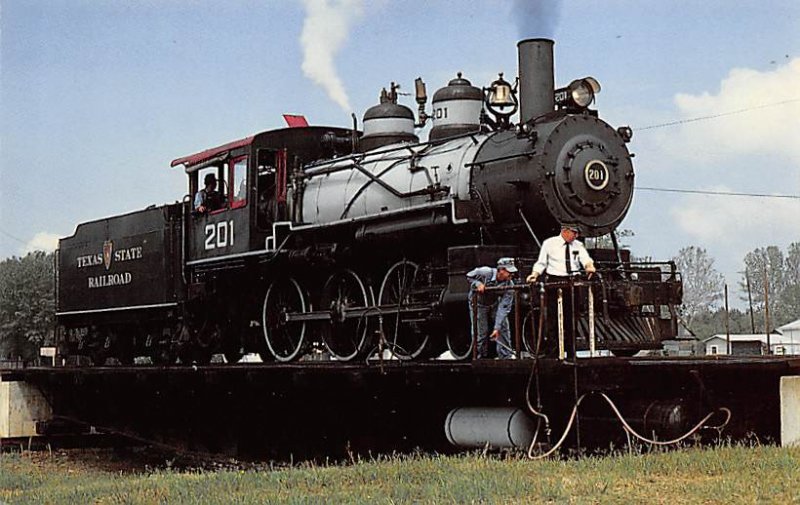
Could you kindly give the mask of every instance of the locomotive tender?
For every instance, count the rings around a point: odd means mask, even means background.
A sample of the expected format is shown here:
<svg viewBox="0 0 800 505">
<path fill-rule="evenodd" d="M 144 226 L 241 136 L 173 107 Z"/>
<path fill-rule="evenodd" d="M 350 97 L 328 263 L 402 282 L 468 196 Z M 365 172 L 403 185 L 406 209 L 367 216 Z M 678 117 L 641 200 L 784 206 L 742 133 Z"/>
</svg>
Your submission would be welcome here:
<svg viewBox="0 0 800 505">
<path fill-rule="evenodd" d="M 112 357 L 126 364 L 145 354 L 156 363 L 208 361 L 213 353 L 224 353 L 229 362 L 238 360 L 244 352 L 259 352 L 264 360 L 293 361 L 324 345 L 333 359 L 348 361 L 387 347 L 399 358 L 429 358 L 449 349 L 456 359 L 471 357 L 465 272 L 481 264 L 492 264 L 501 256 L 515 256 L 524 271 L 537 255 L 540 240 L 556 232 L 561 221 L 578 222 L 585 237 L 611 236 L 614 248 L 589 248 L 603 275 L 596 300 L 598 346 L 622 353 L 657 348 L 676 331 L 674 306 L 680 303 L 680 278 L 673 266 L 631 262 L 629 252 L 618 247 L 613 233 L 630 207 L 634 180 L 629 127 L 614 129 L 589 108 L 600 85 L 590 76 L 555 90 L 552 40 L 530 39 L 519 42 L 519 79 L 513 86 L 500 77 L 487 88 L 475 87 L 460 75 L 434 94 L 432 114 L 425 113 L 425 85 L 417 79 L 418 121 L 411 109 L 399 104 L 394 84 L 363 117 L 363 130 L 313 126 L 267 131 L 172 161 L 172 166 L 183 166 L 188 177 L 188 195 L 183 201 L 80 224 L 73 235 L 61 240 L 57 254 L 57 336 L 60 355 L 89 355 L 97 365 Z M 218 179 L 225 204 L 209 213 L 195 213 L 191 201 L 209 172 Z M 526 347 L 531 347 L 537 319 L 526 314 L 515 319 Z M 414 131 L 430 119 L 433 124 L 428 141 L 420 141 Z M 586 323 L 578 320 L 578 344 L 585 347 Z M 538 310 L 537 304 L 519 303 L 519 310 Z M 519 109 L 519 123 L 509 119 Z M 578 302 L 585 314 L 587 300 Z"/>
</svg>

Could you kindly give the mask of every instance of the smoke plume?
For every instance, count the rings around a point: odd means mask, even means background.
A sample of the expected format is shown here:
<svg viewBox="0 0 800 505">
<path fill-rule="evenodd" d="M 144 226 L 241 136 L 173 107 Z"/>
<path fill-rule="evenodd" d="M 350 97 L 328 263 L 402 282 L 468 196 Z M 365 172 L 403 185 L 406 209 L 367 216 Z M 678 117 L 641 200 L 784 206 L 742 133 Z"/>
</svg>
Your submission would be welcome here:
<svg viewBox="0 0 800 505">
<path fill-rule="evenodd" d="M 518 30 L 518 34 L 520 38 L 555 38 L 555 30 L 559 22 L 561 11 L 561 0 L 513 0 L 513 5 L 512 14 Z"/>
<path fill-rule="evenodd" d="M 303 51 L 302 69 L 305 75 L 324 89 L 332 100 L 349 113 L 351 109 L 347 94 L 335 68 L 334 58 L 347 40 L 351 26 L 363 13 L 363 0 L 302 0 L 306 13 L 300 40 Z"/>
</svg>

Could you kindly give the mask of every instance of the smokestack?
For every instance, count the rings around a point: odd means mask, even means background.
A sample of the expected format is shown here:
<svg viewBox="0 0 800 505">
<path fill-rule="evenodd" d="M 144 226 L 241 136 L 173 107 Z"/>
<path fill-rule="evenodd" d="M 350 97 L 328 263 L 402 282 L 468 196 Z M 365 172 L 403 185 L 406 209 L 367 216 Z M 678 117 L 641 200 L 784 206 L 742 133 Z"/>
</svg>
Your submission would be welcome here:
<svg viewBox="0 0 800 505">
<path fill-rule="evenodd" d="M 555 109 L 554 92 L 553 40 L 540 38 L 522 40 L 518 43 L 519 65 L 519 89 L 520 111 L 520 124 L 525 123 L 541 115 L 551 112 Z"/>
</svg>

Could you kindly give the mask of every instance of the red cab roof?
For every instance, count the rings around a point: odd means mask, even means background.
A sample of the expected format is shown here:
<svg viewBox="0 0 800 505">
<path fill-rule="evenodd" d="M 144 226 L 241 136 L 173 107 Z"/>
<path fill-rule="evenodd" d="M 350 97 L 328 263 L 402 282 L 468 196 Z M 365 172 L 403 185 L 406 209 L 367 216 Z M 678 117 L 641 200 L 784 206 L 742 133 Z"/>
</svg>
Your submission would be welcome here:
<svg viewBox="0 0 800 505">
<path fill-rule="evenodd" d="M 182 164 L 188 167 L 207 161 L 224 152 L 250 145 L 255 137 L 255 135 L 231 142 L 226 144 L 173 160 L 170 166 L 174 167 Z"/>
</svg>

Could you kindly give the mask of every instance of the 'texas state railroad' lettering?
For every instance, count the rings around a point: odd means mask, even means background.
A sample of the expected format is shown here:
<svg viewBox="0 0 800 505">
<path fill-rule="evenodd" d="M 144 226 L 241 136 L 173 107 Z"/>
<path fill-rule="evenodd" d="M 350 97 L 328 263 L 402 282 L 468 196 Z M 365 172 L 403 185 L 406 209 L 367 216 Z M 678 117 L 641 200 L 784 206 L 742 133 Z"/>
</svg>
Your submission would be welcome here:
<svg viewBox="0 0 800 505">
<path fill-rule="evenodd" d="M 117 274 L 109 274 L 88 278 L 88 285 L 89 289 L 130 284 L 132 280 L 132 274 L 128 272 Z"/>
<path fill-rule="evenodd" d="M 119 250 L 111 252 L 113 256 L 109 259 L 107 268 L 110 268 L 113 257 L 113 262 L 121 262 L 142 259 L 143 255 L 143 246 L 138 246 Z M 99 252 L 99 253 L 80 256 L 77 257 L 77 268 L 84 268 L 94 266 L 103 265 L 105 262 L 105 252 Z"/>
<path fill-rule="evenodd" d="M 143 259 L 143 246 L 137 246 L 114 250 L 114 244 L 112 240 L 108 240 L 103 243 L 102 252 L 80 256 L 77 257 L 77 268 L 80 269 L 96 266 L 103 265 L 107 272 L 113 263 L 118 263 Z M 88 277 L 88 286 L 90 289 L 126 285 L 132 283 L 133 277 L 132 272 L 120 272 Z"/>
</svg>

